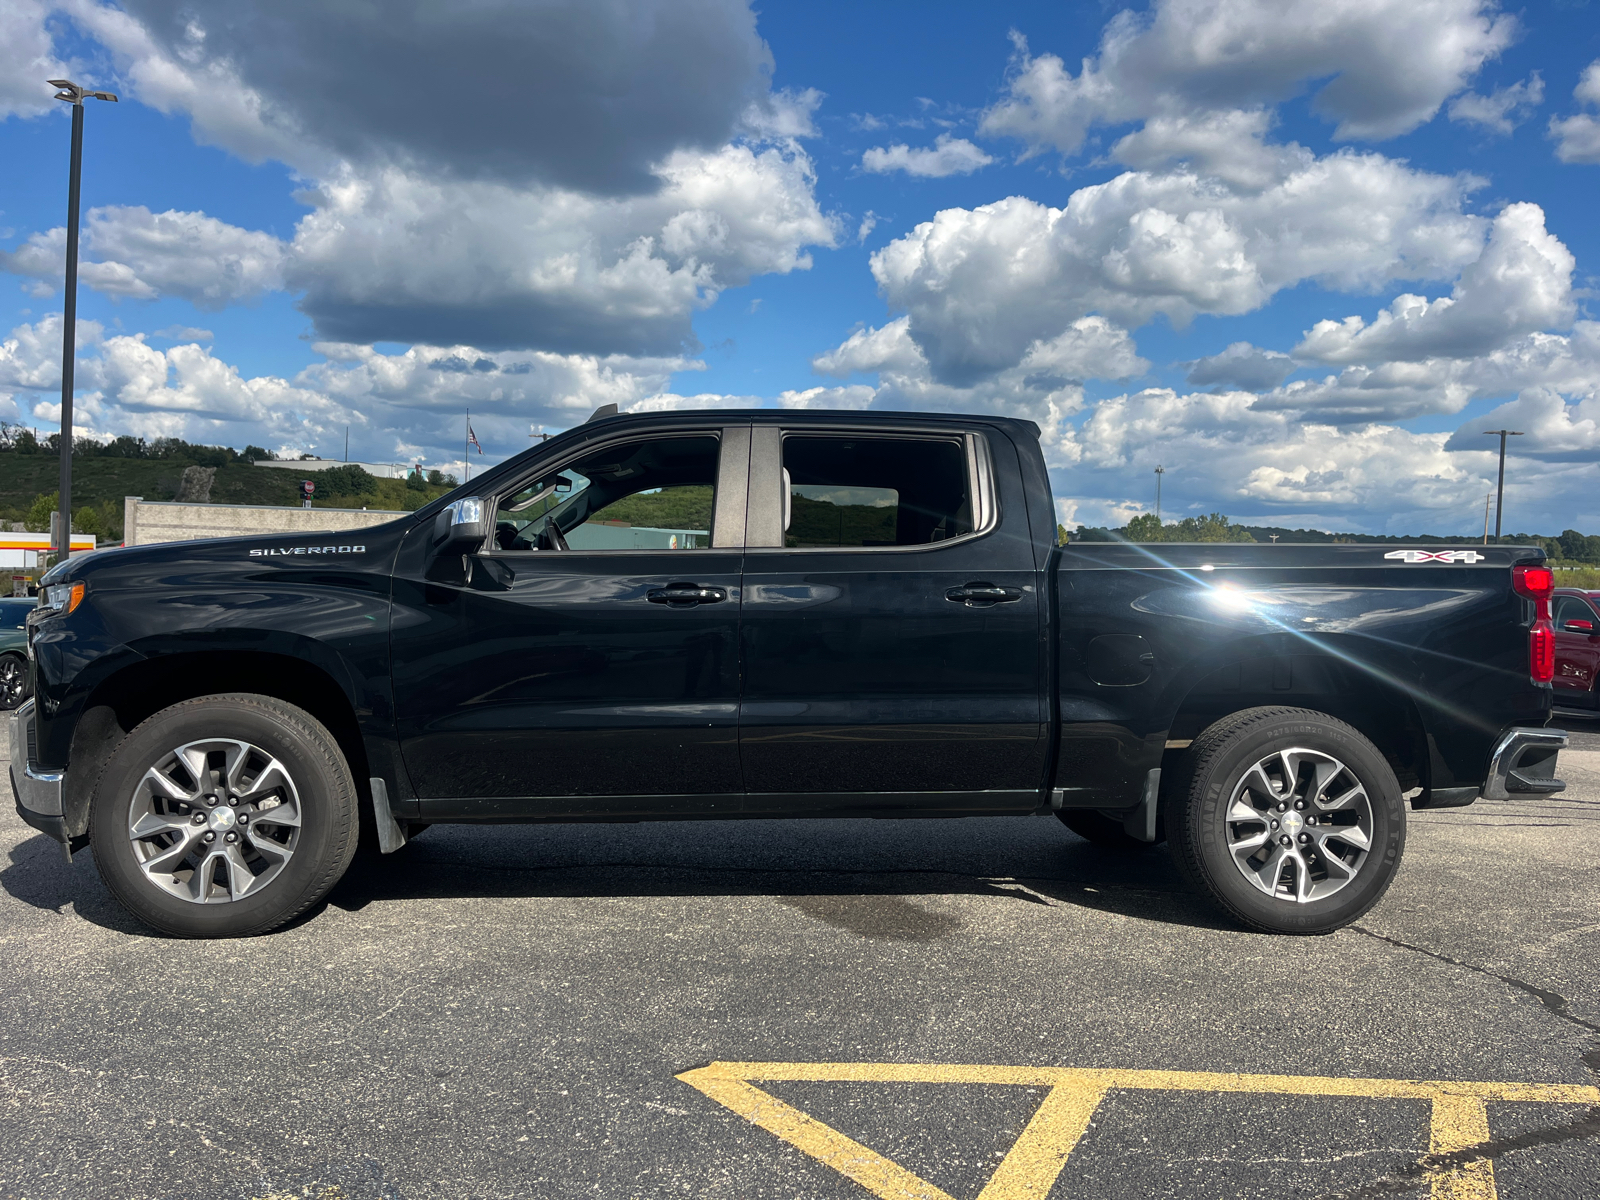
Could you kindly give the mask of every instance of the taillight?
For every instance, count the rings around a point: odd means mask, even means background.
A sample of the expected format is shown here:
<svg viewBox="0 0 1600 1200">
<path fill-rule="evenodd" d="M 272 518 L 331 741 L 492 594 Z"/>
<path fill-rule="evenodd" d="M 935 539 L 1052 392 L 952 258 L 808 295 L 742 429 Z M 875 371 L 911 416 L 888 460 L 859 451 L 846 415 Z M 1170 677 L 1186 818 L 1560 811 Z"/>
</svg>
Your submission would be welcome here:
<svg viewBox="0 0 1600 1200">
<path fill-rule="evenodd" d="M 1531 599 L 1549 601 L 1554 589 L 1554 579 L 1553 570 L 1547 566 L 1531 565 L 1518 565 L 1513 567 L 1513 581 L 1515 589 L 1522 595 Z"/>
<path fill-rule="evenodd" d="M 1554 572 L 1547 566 L 1518 565 L 1513 567 L 1513 585 L 1519 594 L 1535 602 L 1535 618 L 1529 634 L 1529 671 L 1531 680 L 1536 683 L 1551 683 L 1554 675 L 1555 642 L 1550 603 L 1554 587 Z"/>
<path fill-rule="evenodd" d="M 1555 650 L 1554 630 L 1547 618 L 1543 623 L 1536 622 L 1529 636 L 1529 667 L 1531 680 L 1536 683 L 1552 683 L 1554 672 Z"/>
</svg>

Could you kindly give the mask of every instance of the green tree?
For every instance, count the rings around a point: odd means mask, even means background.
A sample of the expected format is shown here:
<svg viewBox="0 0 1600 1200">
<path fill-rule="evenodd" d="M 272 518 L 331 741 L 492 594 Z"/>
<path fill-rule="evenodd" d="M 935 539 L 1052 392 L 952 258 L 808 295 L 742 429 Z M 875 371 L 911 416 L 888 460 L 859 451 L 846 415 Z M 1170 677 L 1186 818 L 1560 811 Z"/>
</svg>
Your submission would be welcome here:
<svg viewBox="0 0 1600 1200">
<path fill-rule="evenodd" d="M 415 468 L 406 475 L 406 487 L 411 490 L 425 493 L 428 489 L 428 482 L 420 468 Z"/>
<path fill-rule="evenodd" d="M 59 507 L 59 493 L 51 493 L 38 495 L 30 506 L 24 519 L 25 529 L 32 532 L 48 532 L 50 528 L 51 516 Z"/>
<path fill-rule="evenodd" d="M 357 497 L 375 495 L 378 490 L 377 479 L 357 464 L 346 464 L 314 473 L 318 492 L 335 495 Z"/>
<path fill-rule="evenodd" d="M 1121 532 L 1126 541 L 1140 543 L 1167 541 L 1166 529 L 1154 513 L 1142 513 L 1132 519 Z"/>
</svg>

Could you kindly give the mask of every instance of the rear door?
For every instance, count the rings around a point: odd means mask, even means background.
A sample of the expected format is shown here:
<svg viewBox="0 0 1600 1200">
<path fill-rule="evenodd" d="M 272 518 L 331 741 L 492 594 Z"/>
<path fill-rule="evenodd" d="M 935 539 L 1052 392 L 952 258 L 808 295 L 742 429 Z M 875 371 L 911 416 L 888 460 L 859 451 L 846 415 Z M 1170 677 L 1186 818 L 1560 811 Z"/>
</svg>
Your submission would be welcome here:
<svg viewBox="0 0 1600 1200">
<path fill-rule="evenodd" d="M 1040 599 L 1014 448 L 1005 439 L 980 430 L 756 425 L 753 434 L 742 631 L 744 677 L 739 750 L 749 811 L 1025 811 L 1038 805 L 1044 747 Z"/>
<path fill-rule="evenodd" d="M 739 578 L 750 428 L 711 425 L 620 435 L 511 481 L 492 498 L 497 518 L 491 543 L 475 556 L 428 557 L 426 526 L 410 535 L 398 570 L 392 640 L 398 724 L 404 758 L 425 817 L 641 816 L 736 812 L 742 791 L 737 745 Z"/>
</svg>

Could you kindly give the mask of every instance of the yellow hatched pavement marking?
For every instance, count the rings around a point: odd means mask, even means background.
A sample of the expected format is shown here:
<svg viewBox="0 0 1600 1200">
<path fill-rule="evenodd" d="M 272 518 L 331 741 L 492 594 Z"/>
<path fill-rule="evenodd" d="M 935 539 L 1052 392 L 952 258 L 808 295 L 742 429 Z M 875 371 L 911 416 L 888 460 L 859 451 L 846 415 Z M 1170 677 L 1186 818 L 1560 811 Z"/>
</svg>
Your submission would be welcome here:
<svg viewBox="0 0 1600 1200">
<path fill-rule="evenodd" d="M 1466 1151 L 1489 1140 L 1487 1102 L 1600 1104 L 1600 1088 L 1579 1085 L 1344 1078 L 1221 1073 L 934 1064 L 716 1062 L 676 1076 L 723 1106 L 849 1178 L 880 1200 L 954 1200 L 947 1193 L 879 1154 L 755 1086 L 756 1082 L 853 1082 L 964 1083 L 1045 1087 L 1046 1096 L 979 1196 L 977 1200 L 1045 1200 L 1105 1095 L 1113 1089 L 1269 1094 L 1427 1100 L 1431 1105 L 1430 1154 L 1445 1155 Z M 1433 1200 L 1498 1200 L 1491 1161 L 1473 1158 L 1461 1165 L 1429 1169 Z"/>
</svg>

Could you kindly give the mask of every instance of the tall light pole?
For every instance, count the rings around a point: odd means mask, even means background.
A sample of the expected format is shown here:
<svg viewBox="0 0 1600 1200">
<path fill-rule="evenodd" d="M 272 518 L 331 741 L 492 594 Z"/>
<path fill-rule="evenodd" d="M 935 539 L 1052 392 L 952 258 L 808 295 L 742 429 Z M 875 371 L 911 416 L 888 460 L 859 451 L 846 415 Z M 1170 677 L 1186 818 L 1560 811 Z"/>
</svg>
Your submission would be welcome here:
<svg viewBox="0 0 1600 1200">
<path fill-rule="evenodd" d="M 1161 522 L 1161 488 L 1162 480 L 1165 470 L 1163 466 L 1159 465 L 1154 469 L 1156 480 L 1156 500 L 1155 511 L 1159 526 Z"/>
<path fill-rule="evenodd" d="M 1495 543 L 1499 543 L 1501 537 L 1502 521 L 1503 491 L 1505 468 L 1506 443 L 1507 436 L 1523 436 L 1522 431 L 1513 431 L 1506 429 L 1492 431 L 1484 431 L 1485 435 L 1500 437 L 1499 457 L 1499 470 L 1495 509 Z"/>
<path fill-rule="evenodd" d="M 82 147 L 84 114 L 83 102 L 87 97 L 117 103 L 118 97 L 113 93 L 85 89 L 68 80 L 49 80 L 49 85 L 60 89 L 54 98 L 72 104 L 72 115 L 63 329 L 62 393 L 59 443 L 60 461 L 59 486 L 59 513 L 55 547 L 58 562 L 66 561 L 70 553 L 71 521 L 71 464 L 75 351 L 75 333 Z"/>
</svg>

